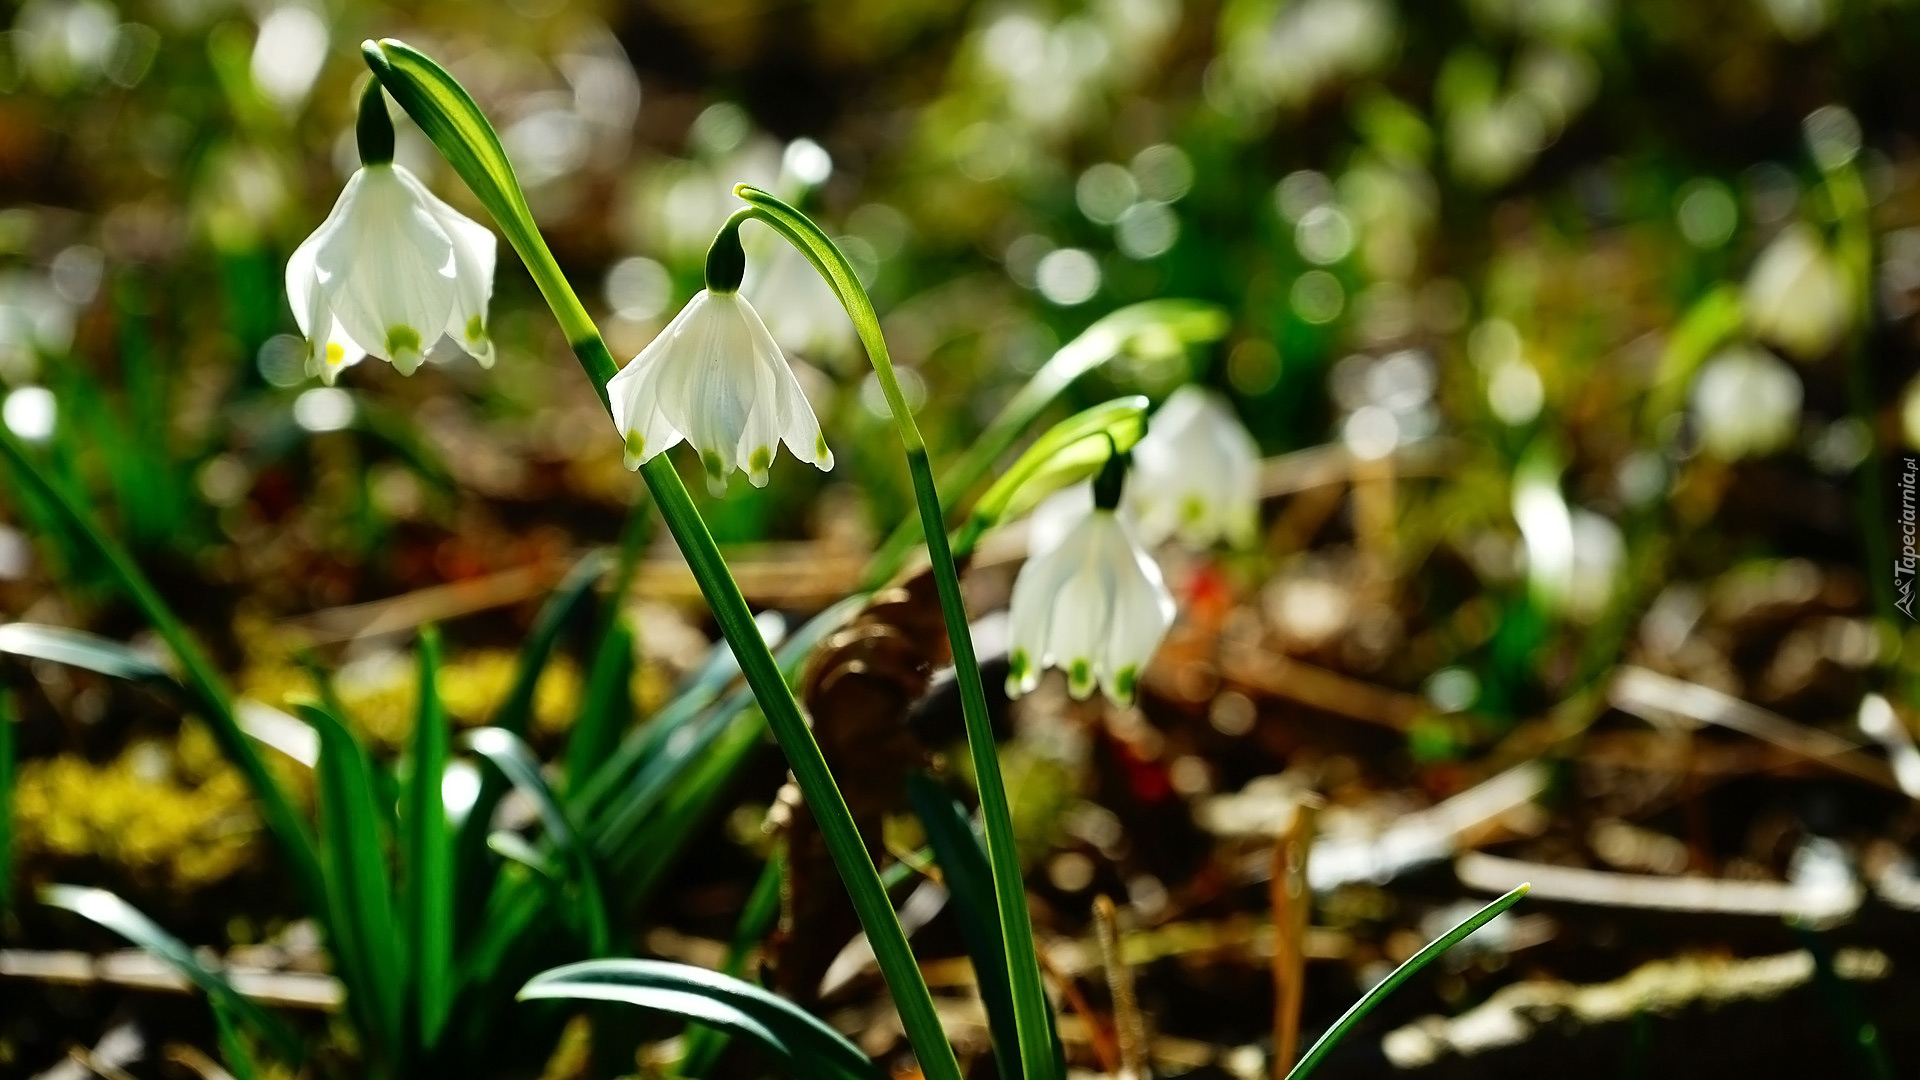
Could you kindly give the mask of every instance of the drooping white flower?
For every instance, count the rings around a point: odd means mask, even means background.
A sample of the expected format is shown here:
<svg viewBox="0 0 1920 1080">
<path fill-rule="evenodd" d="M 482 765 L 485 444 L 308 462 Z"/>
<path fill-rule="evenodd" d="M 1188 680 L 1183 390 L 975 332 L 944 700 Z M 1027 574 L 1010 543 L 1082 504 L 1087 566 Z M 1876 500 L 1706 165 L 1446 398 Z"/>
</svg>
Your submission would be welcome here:
<svg viewBox="0 0 1920 1080">
<path fill-rule="evenodd" d="M 492 233 L 436 197 L 405 167 L 390 162 L 365 165 L 354 173 L 325 221 L 293 252 L 286 269 L 286 289 L 299 329 L 309 342 L 309 365 L 330 385 L 340 370 L 369 354 L 389 361 L 404 374 L 412 374 L 428 350 L 444 335 L 485 366 L 492 366 L 493 351 L 486 324 L 495 264 L 496 240 Z"/>
<path fill-rule="evenodd" d="M 1824 244 L 1816 230 L 1800 221 L 1783 229 L 1759 256 L 1745 284 L 1744 301 L 1749 324 L 1758 336 L 1804 361 L 1818 358 L 1836 346 L 1854 321 L 1856 295 L 1848 274 Z"/>
<path fill-rule="evenodd" d="M 1711 455 L 1729 461 L 1771 453 L 1788 445 L 1798 430 L 1803 393 L 1802 382 L 1791 366 L 1759 346 L 1736 345 L 1710 358 L 1701 369 L 1692 389 L 1692 404 L 1702 445 Z"/>
<path fill-rule="evenodd" d="M 752 306 L 736 291 L 702 290 L 635 359 L 607 384 L 616 424 L 626 444 L 626 463 L 631 470 L 684 439 L 697 449 L 712 493 L 722 495 L 734 469 L 744 469 L 754 486 L 765 486 L 775 449 L 783 441 L 795 457 L 829 471 L 834 461 L 814 413 L 779 348 Z"/>
<path fill-rule="evenodd" d="M 1188 384 L 1175 391 L 1153 416 L 1147 433 L 1133 450 L 1133 474 L 1127 486 L 1127 504 L 1143 542 L 1153 546 L 1176 534 L 1193 547 L 1204 547 L 1223 539 L 1239 547 L 1253 542 L 1258 518 L 1258 447 L 1228 402 L 1212 391 Z"/>
<path fill-rule="evenodd" d="M 1114 509 L 1093 505 L 1050 549 L 1035 549 L 1015 580 L 1010 607 L 1010 667 L 1005 688 L 1011 697 L 1033 690 L 1047 666 L 1065 670 L 1071 695 L 1084 700 L 1098 684 L 1114 702 L 1131 703 L 1139 674 L 1173 622 L 1175 606 L 1158 567 Z"/>
</svg>

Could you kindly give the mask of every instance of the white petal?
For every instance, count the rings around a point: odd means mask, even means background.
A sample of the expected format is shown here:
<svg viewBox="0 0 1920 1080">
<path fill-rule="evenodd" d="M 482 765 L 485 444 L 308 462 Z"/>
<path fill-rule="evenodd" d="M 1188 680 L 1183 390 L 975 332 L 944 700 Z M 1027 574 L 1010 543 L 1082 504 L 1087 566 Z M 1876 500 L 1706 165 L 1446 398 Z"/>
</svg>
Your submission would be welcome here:
<svg viewBox="0 0 1920 1080">
<path fill-rule="evenodd" d="M 752 304 L 742 298 L 740 303 L 756 364 L 771 377 L 764 386 L 772 395 L 755 406 L 768 408 L 767 421 L 772 425 L 773 439 L 760 444 L 772 448 L 774 440 L 783 442 L 798 460 L 810 462 L 823 471 L 833 469 L 833 456 L 826 443 L 816 416 L 788 362 Z"/>
<path fill-rule="evenodd" d="M 1251 543 L 1257 524 L 1258 494 L 1258 447 L 1223 397 L 1197 386 L 1184 386 L 1175 391 L 1153 417 L 1148 433 L 1134 449 L 1134 470 L 1128 482 L 1127 503 L 1139 528 L 1140 539 L 1152 546 L 1178 533 L 1188 544 L 1201 548 L 1224 538 L 1236 544 Z"/>
<path fill-rule="evenodd" d="M 451 238 L 427 207 L 397 175 L 398 166 L 370 166 L 358 171 L 342 193 L 341 220 L 321 238 L 316 255 L 317 276 L 328 305 L 353 339 L 406 374 L 418 367 L 425 349 L 449 321 L 454 304 L 456 266 Z"/>
<path fill-rule="evenodd" d="M 1113 545 L 1122 542 L 1113 513 L 1097 511 L 1089 515 L 1047 560 L 1060 562 L 1068 571 L 1053 600 L 1053 615 L 1046 648 L 1047 661 L 1068 673 L 1069 694 L 1078 699 L 1089 697 L 1098 681 L 1097 667 L 1105 652 L 1107 629 L 1112 613 L 1115 589 Z"/>
<path fill-rule="evenodd" d="M 497 240 L 491 230 L 468 218 L 435 195 L 404 167 L 395 166 L 395 173 L 427 208 L 450 238 L 455 264 L 455 289 L 453 309 L 444 333 L 485 367 L 492 367 L 494 355 L 492 342 L 488 330 L 488 308 L 495 276 Z"/>
<path fill-rule="evenodd" d="M 1111 699 L 1123 704 L 1131 703 L 1136 681 L 1171 625 L 1176 607 L 1155 561 L 1121 528 L 1118 542 L 1107 552 L 1114 560 L 1115 596 L 1100 671 L 1101 685 Z"/>
</svg>

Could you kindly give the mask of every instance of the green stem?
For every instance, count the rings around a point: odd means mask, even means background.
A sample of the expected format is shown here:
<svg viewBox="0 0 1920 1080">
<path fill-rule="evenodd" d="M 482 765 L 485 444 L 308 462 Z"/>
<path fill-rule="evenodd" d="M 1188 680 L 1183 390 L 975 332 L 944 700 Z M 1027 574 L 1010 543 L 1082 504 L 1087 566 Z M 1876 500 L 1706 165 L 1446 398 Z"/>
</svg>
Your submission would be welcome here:
<svg viewBox="0 0 1920 1080">
<path fill-rule="evenodd" d="M 748 210 L 804 253 L 833 289 L 852 320 L 882 388 L 905 451 L 949 641 L 976 780 L 1013 996 L 1023 1075 L 1030 1080 L 1052 1075 L 1055 1059 L 1024 882 L 982 680 L 940 501 L 923 440 L 902 391 L 872 303 L 842 252 L 809 218 L 772 196 L 743 184 L 734 193 L 749 204 Z"/>
<path fill-rule="evenodd" d="M 238 766 L 261 810 L 262 818 L 288 860 L 303 894 L 320 910 L 326 894 L 313 839 L 238 723 L 231 692 L 189 633 L 126 550 L 112 538 L 84 504 L 47 479 L 8 429 L 0 424 L 0 458 L 5 458 L 15 476 L 64 522 L 69 532 L 96 553 L 127 597 L 135 604 L 178 659 L 201 712 L 228 758 Z"/>
</svg>

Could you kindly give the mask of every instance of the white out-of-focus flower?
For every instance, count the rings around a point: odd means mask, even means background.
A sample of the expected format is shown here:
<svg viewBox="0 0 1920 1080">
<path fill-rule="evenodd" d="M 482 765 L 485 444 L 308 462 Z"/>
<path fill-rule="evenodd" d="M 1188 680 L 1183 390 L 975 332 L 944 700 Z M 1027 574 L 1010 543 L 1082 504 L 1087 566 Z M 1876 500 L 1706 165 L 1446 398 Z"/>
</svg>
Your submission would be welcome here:
<svg viewBox="0 0 1920 1080">
<path fill-rule="evenodd" d="M 1077 700 L 1090 696 L 1096 684 L 1115 702 L 1124 705 L 1132 702 L 1138 677 L 1173 621 L 1175 605 L 1157 566 L 1117 511 L 1122 464 L 1110 465 L 1095 484 L 1093 504 L 1052 548 L 1035 549 L 1015 580 L 1010 607 L 1010 664 L 1006 687 L 1011 697 L 1033 690 L 1046 667 L 1058 667 L 1067 673 L 1069 691 Z"/>
<path fill-rule="evenodd" d="M 365 165 L 353 174 L 326 220 L 294 252 L 286 268 L 286 289 L 299 329 L 309 343 L 309 365 L 330 385 L 341 369 L 370 354 L 389 361 L 404 374 L 412 374 L 438 338 L 449 337 L 484 366 L 492 365 L 493 349 L 487 330 L 487 308 L 493 286 L 496 240 L 492 233 L 436 197 L 407 168 L 390 162 Z"/>
<path fill-rule="evenodd" d="M 1801 380 L 1791 366 L 1761 347 L 1738 344 L 1715 355 L 1704 364 L 1690 393 L 1701 442 L 1707 453 L 1728 461 L 1771 453 L 1788 445 L 1798 430 L 1803 393 Z"/>
<path fill-rule="evenodd" d="M 1152 418 L 1148 432 L 1133 450 L 1133 476 L 1127 487 L 1127 505 L 1143 542 L 1153 546 L 1176 534 L 1193 547 L 1204 547 L 1222 539 L 1239 547 L 1252 543 L 1257 528 L 1259 451 L 1257 445 L 1226 400 L 1213 392 L 1191 384 L 1177 388 Z"/>
<path fill-rule="evenodd" d="M 1744 300 L 1748 322 L 1758 336 L 1803 360 L 1818 358 L 1838 344 L 1854 321 L 1856 298 L 1852 281 L 1813 227 L 1797 221 L 1783 229 L 1759 256 L 1745 284 Z"/>
<path fill-rule="evenodd" d="M 635 359 L 607 384 L 616 424 L 626 444 L 626 464 L 631 470 L 684 439 L 697 449 L 712 494 L 722 495 L 732 471 L 744 468 L 754 486 L 766 485 L 774 452 L 782 441 L 796 457 L 829 471 L 834 461 L 813 411 L 780 350 L 751 304 L 740 293 L 736 290 L 702 290 Z"/>
</svg>

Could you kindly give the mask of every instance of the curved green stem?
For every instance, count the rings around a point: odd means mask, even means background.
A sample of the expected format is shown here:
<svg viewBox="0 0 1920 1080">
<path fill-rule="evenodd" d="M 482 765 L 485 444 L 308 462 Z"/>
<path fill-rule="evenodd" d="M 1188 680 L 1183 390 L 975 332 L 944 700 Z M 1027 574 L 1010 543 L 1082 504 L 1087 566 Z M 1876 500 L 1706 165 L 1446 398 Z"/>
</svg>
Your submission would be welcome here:
<svg viewBox="0 0 1920 1080">
<path fill-rule="evenodd" d="M 792 769 L 867 934 L 923 1071 L 936 1080 L 960 1080 L 960 1068 L 886 891 L 815 739 L 725 562 L 667 455 L 661 454 L 646 462 L 639 471 L 682 551 Z M 504 235 L 527 266 L 611 418 L 607 383 L 618 370 L 601 336 L 539 234 L 494 130 L 461 86 L 427 57 L 390 39 L 364 47 L 371 68 L 493 214 Z"/>
<path fill-rule="evenodd" d="M 902 392 L 872 303 L 843 253 L 812 220 L 770 194 L 744 184 L 733 189 L 753 213 L 801 251 L 832 288 L 852 320 L 882 388 L 905 451 L 950 646 L 977 784 L 1013 998 L 1023 1075 L 1029 1080 L 1051 1076 L 1056 1062 L 1021 868 L 982 680 L 941 506 L 923 439 Z"/>
</svg>

